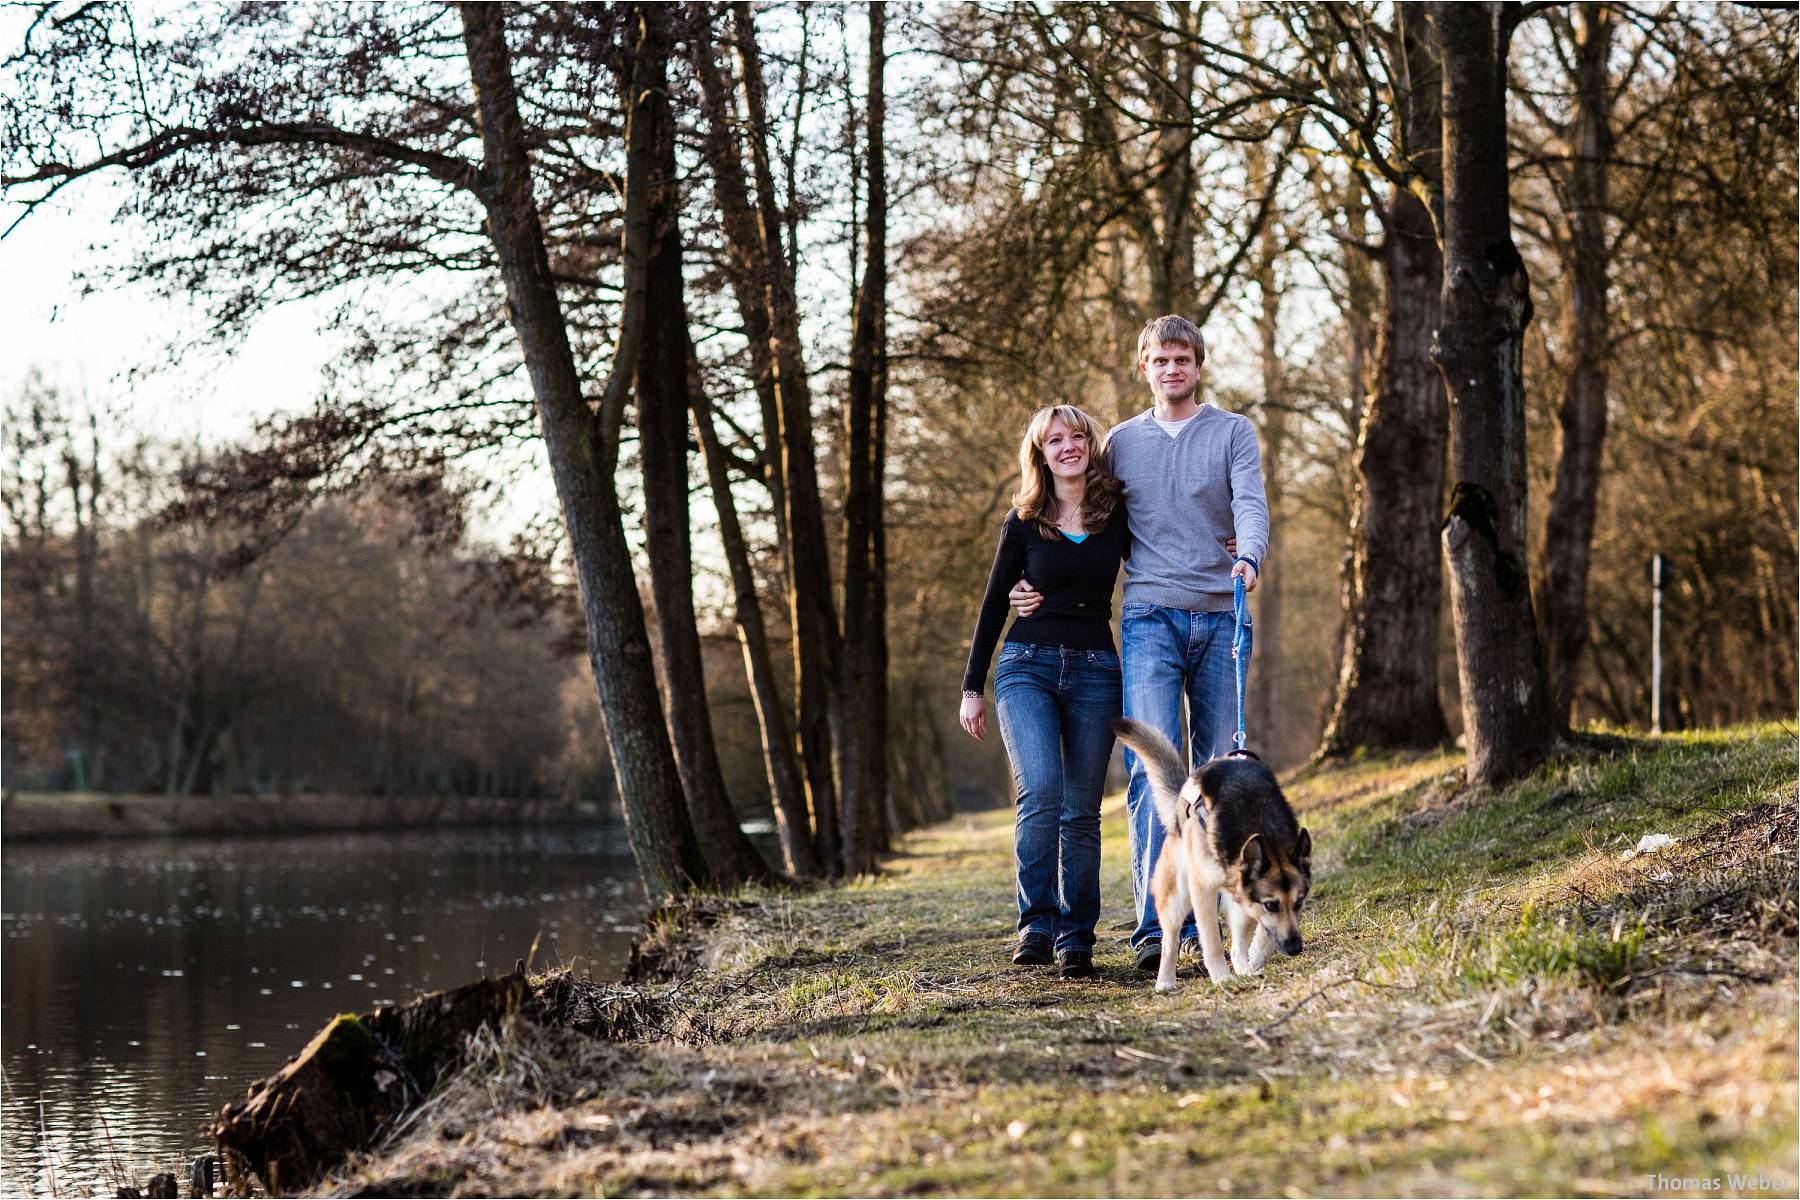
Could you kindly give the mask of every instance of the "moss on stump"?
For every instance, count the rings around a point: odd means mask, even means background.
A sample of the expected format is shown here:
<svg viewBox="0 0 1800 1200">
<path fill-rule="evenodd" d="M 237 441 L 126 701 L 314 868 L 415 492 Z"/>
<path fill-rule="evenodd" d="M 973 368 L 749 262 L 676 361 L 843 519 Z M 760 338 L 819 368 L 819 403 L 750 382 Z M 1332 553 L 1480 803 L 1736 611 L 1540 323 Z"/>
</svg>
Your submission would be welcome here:
<svg viewBox="0 0 1800 1200">
<path fill-rule="evenodd" d="M 518 1010 L 529 994 L 524 976 L 516 975 L 420 996 L 409 1004 L 335 1017 L 281 1071 L 252 1085 L 245 1099 L 223 1107 L 210 1130 L 223 1155 L 255 1173 L 272 1196 L 309 1188 L 353 1151 L 367 1147 L 409 1109 L 421 1102 L 443 1073 L 459 1060 L 468 1035 Z"/>
</svg>

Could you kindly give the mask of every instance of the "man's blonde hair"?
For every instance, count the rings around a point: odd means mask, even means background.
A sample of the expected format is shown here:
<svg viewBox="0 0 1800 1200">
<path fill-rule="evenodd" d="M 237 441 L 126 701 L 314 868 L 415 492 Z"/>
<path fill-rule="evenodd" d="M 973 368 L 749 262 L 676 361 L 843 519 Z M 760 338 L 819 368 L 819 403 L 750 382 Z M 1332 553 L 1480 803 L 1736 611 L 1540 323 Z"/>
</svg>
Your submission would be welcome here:
<svg viewBox="0 0 1800 1200">
<path fill-rule="evenodd" d="M 1197 366 L 1204 364 L 1206 357 L 1205 343 L 1200 328 L 1184 317 L 1172 313 L 1155 318 L 1146 324 L 1139 336 L 1135 364 L 1141 368 L 1149 351 L 1163 344 L 1185 345 L 1194 351 Z"/>
</svg>

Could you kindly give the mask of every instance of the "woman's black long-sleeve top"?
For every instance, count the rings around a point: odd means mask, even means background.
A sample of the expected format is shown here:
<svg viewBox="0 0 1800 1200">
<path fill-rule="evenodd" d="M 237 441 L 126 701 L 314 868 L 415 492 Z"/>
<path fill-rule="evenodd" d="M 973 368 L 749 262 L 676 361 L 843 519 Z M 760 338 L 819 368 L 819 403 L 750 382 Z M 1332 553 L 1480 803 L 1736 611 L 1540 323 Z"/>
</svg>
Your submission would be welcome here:
<svg viewBox="0 0 1800 1200">
<path fill-rule="evenodd" d="M 1047 539 L 1035 521 L 1021 519 L 1015 509 L 1007 514 L 971 644 L 963 685 L 965 691 L 982 692 L 1009 607 L 1008 594 L 1019 578 L 1025 578 L 1044 599 L 1031 616 L 1016 618 L 1006 635 L 1005 641 L 1089 650 L 1115 650 L 1111 627 L 1111 602 L 1119 567 L 1130 547 L 1124 505 L 1117 505 L 1103 528 L 1091 531 L 1080 543 L 1062 537 Z"/>
</svg>

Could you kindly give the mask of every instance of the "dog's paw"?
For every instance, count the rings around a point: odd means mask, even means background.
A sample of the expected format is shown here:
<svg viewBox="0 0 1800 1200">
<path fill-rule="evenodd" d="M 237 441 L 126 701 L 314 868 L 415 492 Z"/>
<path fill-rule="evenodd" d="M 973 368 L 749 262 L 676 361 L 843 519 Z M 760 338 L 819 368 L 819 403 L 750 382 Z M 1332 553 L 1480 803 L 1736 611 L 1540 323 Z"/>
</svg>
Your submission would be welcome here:
<svg viewBox="0 0 1800 1200">
<path fill-rule="evenodd" d="M 1248 955 L 1241 957 L 1234 955 L 1231 963 L 1234 973 L 1238 976 L 1242 977 L 1255 975 L 1260 971 L 1262 964 L 1252 956 Z"/>
<path fill-rule="evenodd" d="M 1154 988 L 1155 992 L 1160 993 L 1174 992 L 1178 987 L 1178 982 L 1174 979 L 1163 980 L 1159 978 L 1155 983 Z"/>
<path fill-rule="evenodd" d="M 1208 973 L 1214 983 L 1225 983 L 1232 977 L 1229 965 L 1224 959 L 1208 960 L 1205 965 Z"/>
</svg>

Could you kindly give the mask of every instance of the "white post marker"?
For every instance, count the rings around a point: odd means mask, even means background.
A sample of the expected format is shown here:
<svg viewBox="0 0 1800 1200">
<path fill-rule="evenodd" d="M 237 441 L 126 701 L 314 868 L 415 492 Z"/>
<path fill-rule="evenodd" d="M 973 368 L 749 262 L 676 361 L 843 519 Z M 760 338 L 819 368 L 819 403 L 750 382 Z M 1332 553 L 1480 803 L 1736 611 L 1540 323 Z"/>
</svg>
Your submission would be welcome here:
<svg viewBox="0 0 1800 1200">
<path fill-rule="evenodd" d="M 1661 684 L 1662 668 L 1662 598 L 1664 585 L 1668 575 L 1668 557 L 1657 553 L 1652 560 L 1651 569 L 1653 589 L 1652 608 L 1652 667 L 1651 722 L 1652 732 L 1658 734 L 1662 733 L 1661 712 L 1662 688 Z"/>
</svg>

